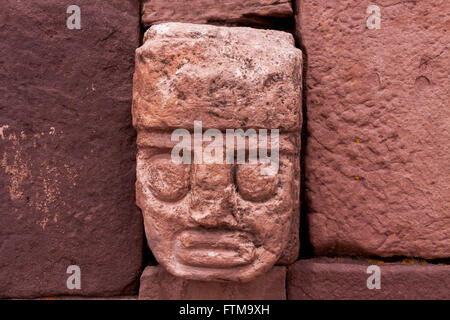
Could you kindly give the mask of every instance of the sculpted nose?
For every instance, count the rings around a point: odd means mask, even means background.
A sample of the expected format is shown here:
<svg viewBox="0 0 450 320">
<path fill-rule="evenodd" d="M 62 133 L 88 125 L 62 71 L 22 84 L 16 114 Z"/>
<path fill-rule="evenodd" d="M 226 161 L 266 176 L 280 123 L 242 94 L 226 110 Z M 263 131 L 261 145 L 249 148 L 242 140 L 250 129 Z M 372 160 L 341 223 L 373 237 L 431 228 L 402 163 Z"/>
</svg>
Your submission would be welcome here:
<svg viewBox="0 0 450 320">
<path fill-rule="evenodd" d="M 234 200 L 234 191 L 232 166 L 223 164 L 201 164 L 194 166 L 192 173 L 191 188 L 192 188 L 191 219 L 197 224 L 206 227 L 231 227 L 237 224 L 233 214 L 235 209 Z"/>
</svg>

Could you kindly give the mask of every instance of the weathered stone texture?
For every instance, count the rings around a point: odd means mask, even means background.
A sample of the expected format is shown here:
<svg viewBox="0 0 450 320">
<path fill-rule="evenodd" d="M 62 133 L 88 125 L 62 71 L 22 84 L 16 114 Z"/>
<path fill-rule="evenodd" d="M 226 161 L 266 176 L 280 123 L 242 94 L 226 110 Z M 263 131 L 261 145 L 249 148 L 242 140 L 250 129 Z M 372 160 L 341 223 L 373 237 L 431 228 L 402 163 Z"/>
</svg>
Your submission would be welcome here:
<svg viewBox="0 0 450 320">
<path fill-rule="evenodd" d="M 301 51 L 295 47 L 293 36 L 286 32 L 239 27 L 221 27 L 182 23 L 167 23 L 153 26 L 145 33 L 144 43 L 136 52 L 136 69 L 134 83 L 134 95 L 133 122 L 136 128 L 148 128 L 164 130 L 175 128 L 193 129 L 194 121 L 201 120 L 204 128 L 215 128 L 221 130 L 232 128 L 278 128 L 282 131 L 299 131 L 301 127 L 301 82 L 302 58 Z"/>
<path fill-rule="evenodd" d="M 364 261 L 348 259 L 315 258 L 297 261 L 288 273 L 287 282 L 289 300 L 384 300 L 426 300 L 439 299 L 446 300 L 450 299 L 450 280 L 448 276 L 450 272 L 450 265 L 421 264 L 411 261 L 406 261 L 399 263 L 383 263 L 379 261 Z M 368 270 L 368 266 L 377 265 L 380 269 L 380 289 L 369 289 L 367 285 L 368 278 L 373 275 L 373 271 Z M 373 280 L 369 278 L 369 283 L 374 284 Z"/>
<path fill-rule="evenodd" d="M 291 17 L 293 13 L 290 0 L 248 0 L 244 1 L 236 0 L 227 1 L 205 0 L 193 0 L 189 1 L 179 0 L 170 1 L 162 0 L 144 0 L 143 4 L 142 21 L 145 26 L 150 26 L 156 23 L 167 22 L 185 22 L 198 23 L 221 24 L 235 24 L 258 25 L 266 26 L 273 25 L 276 19 Z"/>
<path fill-rule="evenodd" d="M 143 212 L 148 243 L 159 263 L 174 275 L 194 280 L 231 281 L 250 281 L 268 270 L 276 263 L 292 263 L 298 255 L 299 243 L 300 134 L 301 122 L 302 53 L 295 47 L 292 35 L 277 31 L 178 23 L 154 25 L 146 32 L 143 45 L 136 51 L 136 69 L 134 77 L 133 108 L 133 123 L 138 131 L 137 180 L 137 202 Z M 213 163 L 175 164 L 171 159 L 172 142 L 170 132 L 177 128 L 192 131 L 195 121 L 202 121 L 202 127 L 218 129 L 225 133 L 225 129 L 280 129 L 280 148 L 279 171 L 271 177 L 261 175 L 261 168 L 247 162 L 239 164 Z M 217 152 L 225 152 L 225 146 Z"/>
<path fill-rule="evenodd" d="M 52 0 L 26 2 L 6 0 L 1 3 L 0 18 L 0 272 L 0 297 L 35 297 L 65 295 L 84 295 L 99 296 L 135 294 L 141 269 L 142 229 L 142 218 L 134 202 L 135 164 L 135 134 L 131 124 L 131 98 L 134 49 L 139 45 L 139 7 L 137 1 L 76 1 L 81 10 L 81 30 L 69 30 L 66 26 L 68 2 Z M 81 269 L 81 290 L 69 290 L 66 286 L 68 265 L 78 265 Z"/>
<path fill-rule="evenodd" d="M 286 267 L 276 266 L 264 275 L 250 282 L 244 283 L 239 283 L 229 282 L 225 283 L 188 280 L 172 276 L 160 266 L 149 266 L 145 268 L 141 278 L 139 293 L 139 299 L 144 300 L 286 300 L 286 294 L 285 282 L 286 276 Z"/>
<path fill-rule="evenodd" d="M 442 0 L 418 1 L 322 1 L 304 0 L 297 2 L 298 13 L 297 30 L 307 54 L 307 142 L 305 159 L 306 189 L 309 211 L 309 232 L 316 254 L 364 254 L 384 256 L 411 256 L 435 258 L 450 257 L 450 123 L 449 93 L 450 83 L 448 68 L 450 35 L 449 31 L 450 2 Z M 368 30 L 366 9 L 372 4 L 378 4 L 381 10 L 381 28 Z"/>
</svg>

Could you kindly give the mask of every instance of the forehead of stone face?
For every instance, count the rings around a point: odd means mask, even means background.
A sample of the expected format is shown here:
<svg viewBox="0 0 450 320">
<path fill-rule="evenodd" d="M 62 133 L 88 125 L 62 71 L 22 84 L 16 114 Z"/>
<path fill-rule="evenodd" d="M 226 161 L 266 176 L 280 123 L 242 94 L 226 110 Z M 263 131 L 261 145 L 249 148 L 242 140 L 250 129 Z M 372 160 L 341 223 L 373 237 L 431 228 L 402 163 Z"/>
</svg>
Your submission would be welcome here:
<svg viewBox="0 0 450 320">
<path fill-rule="evenodd" d="M 153 26 L 145 34 L 143 46 L 136 50 L 136 68 L 134 78 L 133 109 L 133 123 L 137 129 L 165 129 L 178 128 L 193 129 L 194 121 L 202 121 L 203 128 L 215 128 L 223 130 L 229 128 L 278 128 L 282 131 L 300 131 L 301 116 L 302 52 L 296 48 L 291 34 L 278 31 L 236 27 L 221 27 L 206 25 L 179 23 L 166 23 Z"/>
</svg>

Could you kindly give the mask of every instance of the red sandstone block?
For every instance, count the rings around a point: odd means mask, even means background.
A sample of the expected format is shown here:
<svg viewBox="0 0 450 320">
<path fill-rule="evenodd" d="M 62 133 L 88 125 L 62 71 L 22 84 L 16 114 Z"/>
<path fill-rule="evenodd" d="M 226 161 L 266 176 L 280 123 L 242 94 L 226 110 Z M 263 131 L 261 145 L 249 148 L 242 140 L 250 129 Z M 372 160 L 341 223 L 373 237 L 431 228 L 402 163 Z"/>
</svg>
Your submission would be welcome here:
<svg viewBox="0 0 450 320">
<path fill-rule="evenodd" d="M 380 29 L 368 29 L 367 21 L 374 12 L 365 13 L 373 1 L 328 1 L 302 0 L 297 2 L 298 14 L 297 29 L 307 54 L 307 140 L 305 161 L 306 191 L 309 209 L 309 232 L 316 254 L 361 254 L 383 256 L 407 256 L 443 258 L 450 257 L 450 102 L 449 51 L 450 33 L 448 29 L 450 2 L 437 0 L 423 1 L 378 1 L 381 15 Z"/>
<path fill-rule="evenodd" d="M 322 300 L 361 299 L 365 300 L 380 299 L 406 299 L 450 299 L 450 265 L 423 264 L 407 262 L 399 263 L 381 263 L 381 261 L 359 260 L 348 259 L 314 258 L 315 259 L 299 260 L 288 273 L 288 300 Z M 379 267 L 380 274 L 379 288 L 368 289 L 376 285 L 375 271 L 367 268 L 375 268 Z M 370 283 L 369 288 L 366 282 Z"/>
<path fill-rule="evenodd" d="M 56 0 L 26 1 L 2 0 L 0 14 L 0 157 L 0 297 L 49 297 L 62 295 L 93 296 L 136 295 L 142 260 L 142 217 L 135 204 L 135 152 L 134 131 L 131 125 L 131 94 L 134 50 L 139 44 L 139 3 L 133 0 L 123 1 L 80 0 L 75 2 L 81 10 L 81 30 L 68 29 L 66 25 L 68 1 Z M 81 289 L 70 290 L 66 283 L 71 274 L 66 273 L 69 265 L 79 265 L 81 272 Z"/>
</svg>

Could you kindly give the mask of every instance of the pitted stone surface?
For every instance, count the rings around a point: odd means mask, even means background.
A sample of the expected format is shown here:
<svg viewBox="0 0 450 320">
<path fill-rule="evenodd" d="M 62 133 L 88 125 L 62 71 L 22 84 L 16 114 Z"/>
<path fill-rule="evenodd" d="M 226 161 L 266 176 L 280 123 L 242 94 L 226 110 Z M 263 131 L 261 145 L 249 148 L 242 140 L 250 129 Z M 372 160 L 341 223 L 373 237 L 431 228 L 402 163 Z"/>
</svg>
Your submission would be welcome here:
<svg viewBox="0 0 450 320">
<path fill-rule="evenodd" d="M 174 0 L 170 1 L 162 0 L 144 0 L 143 4 L 142 21 L 145 26 L 150 26 L 156 23 L 167 22 L 184 22 L 197 23 L 220 24 L 234 24 L 261 25 L 267 27 L 271 25 L 275 27 L 277 19 L 290 18 L 293 14 L 290 0 L 248 0 L 244 1 L 236 0 L 227 1 L 205 0 L 192 0 L 188 1 L 180 0 Z"/>
<path fill-rule="evenodd" d="M 305 160 L 306 189 L 309 211 L 309 233 L 316 254 L 361 254 L 384 256 L 413 256 L 429 258 L 450 257 L 450 81 L 448 70 L 450 33 L 449 29 L 450 2 L 443 0 L 419 1 L 322 1 L 304 0 L 297 2 L 298 13 L 297 28 L 308 57 L 307 65 L 307 142 Z M 378 4 L 381 10 L 381 28 L 369 30 L 366 25 L 367 9 L 370 4 Z"/>
<path fill-rule="evenodd" d="M 172 276 L 160 266 L 147 266 L 141 277 L 139 296 L 140 300 L 286 300 L 286 290 L 285 286 L 286 278 L 286 267 L 276 266 L 262 276 L 250 282 L 244 283 L 236 283 L 230 282 L 224 283 L 188 280 Z"/>
<path fill-rule="evenodd" d="M 0 298 L 48 297 L 64 295 L 91 296 L 136 295 L 141 268 L 143 235 L 141 214 L 135 204 L 135 133 L 131 124 L 131 99 L 134 49 L 139 45 L 139 9 L 137 1 L 99 1 L 83 0 L 75 2 L 81 8 L 81 30 L 69 30 L 66 25 L 68 2 L 59 0 L 25 1 L 3 0 L 1 4 L 0 17 L 0 271 Z M 81 290 L 68 290 L 66 283 L 70 275 L 65 272 L 70 265 L 78 265 L 81 270 Z"/>
</svg>

